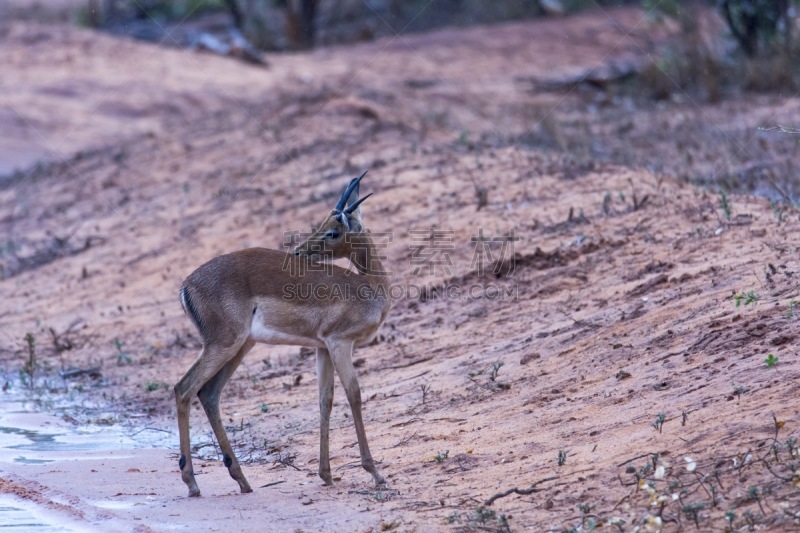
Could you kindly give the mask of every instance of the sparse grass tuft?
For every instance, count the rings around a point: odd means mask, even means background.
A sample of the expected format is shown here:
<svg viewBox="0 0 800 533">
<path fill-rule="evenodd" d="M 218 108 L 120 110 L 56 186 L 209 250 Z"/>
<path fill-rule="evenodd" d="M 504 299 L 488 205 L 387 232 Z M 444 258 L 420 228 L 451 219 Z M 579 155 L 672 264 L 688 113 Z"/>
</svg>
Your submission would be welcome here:
<svg viewBox="0 0 800 533">
<path fill-rule="evenodd" d="M 120 365 L 128 364 L 132 363 L 132 358 L 130 354 L 126 352 L 123 352 L 122 347 L 124 343 L 118 338 L 114 338 L 114 344 L 117 350 L 117 364 Z"/>
<path fill-rule="evenodd" d="M 562 466 L 566 464 L 568 454 L 568 450 L 559 450 L 557 456 L 557 462 L 558 466 Z"/>
<path fill-rule="evenodd" d="M 747 293 L 743 292 L 739 294 L 735 294 L 732 298 L 735 302 L 737 309 L 743 302 L 745 306 L 756 304 L 759 300 L 758 296 L 754 290 L 747 291 Z"/>
<path fill-rule="evenodd" d="M 747 388 L 741 385 L 737 385 L 731 381 L 731 383 L 733 387 L 733 395 L 736 396 L 739 400 L 746 392 L 747 394 Z"/>
<path fill-rule="evenodd" d="M 448 524 L 463 524 L 466 531 L 491 531 L 501 533 L 511 533 L 509 522 L 510 516 L 496 513 L 494 510 L 481 506 L 469 512 L 462 513 L 455 511 L 448 516 L 447 520 Z"/>
<path fill-rule="evenodd" d="M 431 390 L 430 386 L 427 384 L 423 384 L 419 386 L 421 391 L 422 397 L 421 402 L 423 405 L 426 403 L 427 397 Z"/>
<path fill-rule="evenodd" d="M 26 383 L 29 389 L 34 389 L 34 379 L 36 370 L 38 366 L 35 348 L 35 336 L 31 333 L 26 333 L 25 338 L 28 350 L 28 357 L 21 372 L 21 376 L 24 383 Z"/>
<path fill-rule="evenodd" d="M 498 380 L 498 375 L 500 368 L 506 364 L 502 361 L 498 360 L 491 364 L 491 366 L 475 372 L 471 371 L 467 375 L 468 380 L 477 385 L 491 392 L 496 392 L 502 390 L 509 390 L 512 384 Z M 479 380 L 478 377 L 484 375 L 489 379 L 485 380 Z"/>
<path fill-rule="evenodd" d="M 796 311 L 798 303 L 797 301 L 793 299 L 788 304 L 788 310 L 786 314 L 786 318 L 789 319 L 796 319 L 797 317 Z"/>
<path fill-rule="evenodd" d="M 498 360 L 492 364 L 491 370 L 489 378 L 490 378 L 490 381 L 495 382 L 500 369 L 505 363 L 501 361 Z"/>
<path fill-rule="evenodd" d="M 653 427 L 661 433 L 662 433 L 663 425 L 666 420 L 666 416 L 665 413 L 659 413 L 656 418 L 652 424 Z"/>
<path fill-rule="evenodd" d="M 147 392 L 153 392 L 158 390 L 162 388 L 166 390 L 169 389 L 169 385 L 167 383 L 158 381 L 151 381 L 146 384 L 145 388 Z"/>
<path fill-rule="evenodd" d="M 785 204 L 777 200 L 772 199 L 770 203 L 773 213 L 776 219 L 779 224 L 784 221 L 785 216 L 787 210 Z"/>
<path fill-rule="evenodd" d="M 720 188 L 719 192 L 720 198 L 720 207 L 723 212 L 725 216 L 726 220 L 731 220 L 732 213 L 726 192 Z"/>
</svg>

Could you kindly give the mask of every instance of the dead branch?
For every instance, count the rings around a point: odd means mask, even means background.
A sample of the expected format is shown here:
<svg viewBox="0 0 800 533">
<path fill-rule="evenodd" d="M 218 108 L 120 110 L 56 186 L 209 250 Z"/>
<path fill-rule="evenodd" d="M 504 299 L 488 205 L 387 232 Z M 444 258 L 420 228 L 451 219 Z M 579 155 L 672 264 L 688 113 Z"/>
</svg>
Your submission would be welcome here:
<svg viewBox="0 0 800 533">
<path fill-rule="evenodd" d="M 171 431 L 166 429 L 154 427 L 145 427 L 135 432 L 130 435 L 131 437 L 135 436 L 144 431 L 155 431 L 170 434 L 173 432 Z"/>
<path fill-rule="evenodd" d="M 85 369 L 76 368 L 70 369 L 59 372 L 59 376 L 64 379 L 68 379 L 82 375 L 87 374 L 91 376 L 100 376 L 101 367 L 93 367 Z"/>
<path fill-rule="evenodd" d="M 414 432 L 412 435 L 400 441 L 392 447 L 398 447 L 407 444 L 416 437 L 417 433 L 418 432 Z"/>
<path fill-rule="evenodd" d="M 285 483 L 285 480 L 280 480 L 274 482 L 268 483 L 264 485 L 260 486 L 260 488 L 265 488 L 283 483 Z"/>
<path fill-rule="evenodd" d="M 57 333 L 54 328 L 50 327 L 49 331 L 52 337 L 54 347 L 57 353 L 64 351 L 73 349 L 75 345 L 73 341 L 69 336 L 77 326 L 83 322 L 83 319 L 79 317 L 72 321 L 68 327 L 61 333 Z"/>
<path fill-rule="evenodd" d="M 427 356 L 412 361 L 396 365 L 393 365 L 379 368 L 375 370 L 377 372 L 387 370 L 391 370 L 405 368 L 416 365 L 421 363 L 426 362 L 434 358 L 434 356 Z"/>
<path fill-rule="evenodd" d="M 636 456 L 621 463 L 616 466 L 619 468 L 639 459 L 647 457 L 650 457 L 654 454 L 652 452 L 648 453 L 647 453 Z M 659 454 L 661 453 L 660 451 Z"/>
<path fill-rule="evenodd" d="M 293 468 L 298 471 L 301 471 L 301 469 L 295 465 L 293 463 L 297 455 L 288 454 L 285 458 L 279 454 L 278 458 L 272 463 L 276 466 L 279 464 Z"/>
<path fill-rule="evenodd" d="M 484 505 L 488 506 L 498 499 L 502 498 L 514 493 L 521 495 L 528 495 L 537 492 L 537 486 L 548 481 L 558 479 L 558 476 L 551 476 L 535 482 L 526 489 L 522 489 L 515 487 L 494 495 L 484 502 Z"/>
<path fill-rule="evenodd" d="M 196 50 L 207 51 L 216 54 L 236 58 L 251 64 L 264 67 L 269 66 L 263 58 L 261 54 L 248 42 L 238 29 L 233 29 L 230 34 L 230 42 L 228 43 L 209 33 L 203 33 L 195 40 L 194 47 Z"/>
<path fill-rule="evenodd" d="M 800 134 L 800 129 L 795 128 L 781 125 L 776 126 L 767 128 L 761 127 L 757 128 L 761 131 L 767 132 L 776 131 L 787 134 Z"/>
</svg>

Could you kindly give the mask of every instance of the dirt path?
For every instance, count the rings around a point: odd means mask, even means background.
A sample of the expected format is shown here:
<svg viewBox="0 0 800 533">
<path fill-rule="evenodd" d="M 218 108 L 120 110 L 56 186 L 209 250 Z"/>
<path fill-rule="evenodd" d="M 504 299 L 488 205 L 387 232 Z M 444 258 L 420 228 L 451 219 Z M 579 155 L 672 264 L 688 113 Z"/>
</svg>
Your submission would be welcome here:
<svg viewBox="0 0 800 533">
<path fill-rule="evenodd" d="M 112 425 L 129 437 L 148 427 L 165 438 L 156 447 L 82 451 L 43 465 L 0 463 L 0 491 L 30 498 L 93 528 L 164 531 L 174 529 L 353 531 L 473 529 L 554 530 L 624 520 L 626 532 L 641 524 L 657 531 L 659 509 L 666 531 L 698 523 L 702 529 L 722 531 L 730 510 L 737 530 L 752 524 L 777 531 L 797 527 L 800 508 L 792 482 L 798 424 L 797 321 L 789 302 L 798 297 L 798 213 L 776 211 L 762 198 L 729 195 L 725 211 L 718 195 L 639 168 L 599 163 L 564 144 L 547 116 L 592 115 L 580 93 L 531 92 L 530 79 L 560 78 L 640 50 L 621 28 L 646 24 L 631 10 L 496 27 L 452 30 L 271 59 L 266 71 L 223 59 L 114 39 L 64 26 L 5 24 L 0 39 L 0 129 L 0 159 L 9 167 L 47 158 L 0 183 L 0 299 L 0 365 L 12 383 L 26 359 L 25 332 L 34 332 L 40 367 L 34 399 L 67 389 L 71 405 L 58 412 L 81 427 Z M 192 417 L 203 499 L 188 500 L 178 472 L 171 389 L 200 349 L 195 332 L 176 301 L 179 284 L 192 269 L 217 254 L 249 246 L 281 247 L 286 230 L 303 230 L 319 220 L 350 175 L 370 168 L 363 191 L 376 193 L 363 208 L 370 230 L 394 235 L 386 256 L 404 296 L 398 299 L 375 344 L 357 351 L 368 435 L 391 490 L 376 491 L 358 465 L 355 437 L 342 391 L 337 384 L 331 447 L 337 486 L 325 489 L 316 477 L 318 416 L 313 356 L 289 347 L 254 348 L 226 390 L 222 409 L 255 494 L 238 496 L 219 459 L 198 404 Z M 702 110 L 684 103 L 659 113 L 706 113 L 715 123 L 753 130 L 768 118 L 797 107 L 796 99 L 749 99 L 747 110 L 724 122 L 741 100 Z M 432 226 L 452 248 L 449 263 L 429 270 L 413 258 Z M 487 237 L 500 270 L 480 272 L 474 260 L 479 237 Z M 485 505 L 493 494 L 548 478 L 532 495 L 509 495 Z M 96 377 L 57 378 L 58 369 L 97 367 Z M 486 189 L 487 203 L 479 211 L 475 185 Z M 753 136 L 741 150 L 771 143 Z M 771 353 L 779 362 L 770 368 L 763 362 Z M 617 126 L 630 119 L 620 106 Z"/>
</svg>

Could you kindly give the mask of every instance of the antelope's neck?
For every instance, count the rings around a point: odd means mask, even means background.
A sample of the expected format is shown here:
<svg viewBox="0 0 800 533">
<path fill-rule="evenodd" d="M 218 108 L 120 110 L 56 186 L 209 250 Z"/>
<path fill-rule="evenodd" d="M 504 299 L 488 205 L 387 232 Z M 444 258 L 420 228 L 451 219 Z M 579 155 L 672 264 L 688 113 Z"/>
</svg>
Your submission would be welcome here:
<svg viewBox="0 0 800 533">
<path fill-rule="evenodd" d="M 354 266 L 360 275 L 375 277 L 377 282 L 383 282 L 388 279 L 388 274 L 381 260 L 385 258 L 378 250 L 369 232 L 365 232 L 351 238 L 352 245 L 351 262 Z"/>
</svg>

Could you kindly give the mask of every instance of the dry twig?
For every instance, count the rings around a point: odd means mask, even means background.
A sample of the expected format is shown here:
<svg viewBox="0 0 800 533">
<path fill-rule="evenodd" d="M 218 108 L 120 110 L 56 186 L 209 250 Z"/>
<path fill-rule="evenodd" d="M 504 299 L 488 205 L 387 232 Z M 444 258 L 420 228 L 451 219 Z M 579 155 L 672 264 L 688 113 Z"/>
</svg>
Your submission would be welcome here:
<svg viewBox="0 0 800 533">
<path fill-rule="evenodd" d="M 484 505 L 488 506 L 498 499 L 505 497 L 513 493 L 521 495 L 528 495 L 537 492 L 537 486 L 548 481 L 558 479 L 558 476 L 551 476 L 535 482 L 526 489 L 522 489 L 515 487 L 496 494 L 491 497 L 484 502 Z"/>
</svg>

